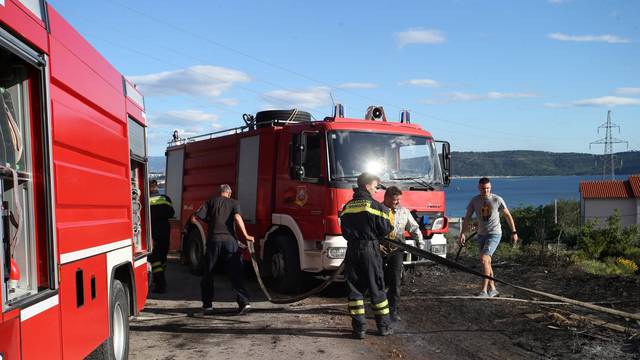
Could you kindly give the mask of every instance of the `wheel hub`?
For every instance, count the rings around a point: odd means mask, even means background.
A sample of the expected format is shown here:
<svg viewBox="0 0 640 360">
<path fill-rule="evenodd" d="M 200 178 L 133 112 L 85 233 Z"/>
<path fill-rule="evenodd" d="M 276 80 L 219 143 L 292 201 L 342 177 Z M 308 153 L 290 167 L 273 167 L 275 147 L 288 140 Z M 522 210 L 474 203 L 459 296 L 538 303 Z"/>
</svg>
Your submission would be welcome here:
<svg viewBox="0 0 640 360">
<path fill-rule="evenodd" d="M 282 252 L 278 252 L 273 255 L 271 264 L 272 276 L 275 278 L 281 278 L 284 276 L 285 262 L 284 255 Z"/>
<path fill-rule="evenodd" d="M 114 352 L 115 358 L 119 360 L 124 358 L 125 338 L 125 334 L 126 330 L 124 327 L 124 313 L 122 309 L 122 305 L 120 303 L 116 303 L 113 314 L 113 342 Z"/>
</svg>

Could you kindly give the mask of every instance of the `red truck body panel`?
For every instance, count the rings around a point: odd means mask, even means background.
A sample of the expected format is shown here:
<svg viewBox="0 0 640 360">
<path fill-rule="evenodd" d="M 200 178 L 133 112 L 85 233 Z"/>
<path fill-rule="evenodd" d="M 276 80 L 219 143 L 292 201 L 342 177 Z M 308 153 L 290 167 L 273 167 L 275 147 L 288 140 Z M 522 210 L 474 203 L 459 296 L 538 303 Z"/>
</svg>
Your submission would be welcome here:
<svg viewBox="0 0 640 360">
<path fill-rule="evenodd" d="M 44 2 L 43 21 L 17 0 L 5 0 L 0 9 L 0 26 L 10 34 L 10 41 L 17 42 L 39 57 L 41 64 L 35 65 L 25 62 L 29 70 L 29 106 L 32 142 L 30 151 L 32 167 L 34 220 L 32 229 L 36 246 L 33 272 L 37 272 L 37 286 L 33 293 L 15 301 L 0 301 L 0 353 L 7 359 L 78 359 L 86 357 L 109 337 L 111 283 L 117 280 L 124 284 L 130 296 L 130 313 L 134 314 L 143 308 L 147 295 L 148 268 L 146 257 L 149 250 L 148 202 L 146 198 L 146 158 L 135 158 L 131 153 L 131 126 L 144 128 L 146 120 L 143 103 L 133 101 L 125 89 L 126 79 L 55 10 Z M 141 190 L 141 243 L 135 243 L 133 229 L 132 182 Z M 0 299 L 5 299 L 7 287 L 0 285 Z M 0 51 L 10 53 L 14 50 L 0 46 Z"/>
</svg>

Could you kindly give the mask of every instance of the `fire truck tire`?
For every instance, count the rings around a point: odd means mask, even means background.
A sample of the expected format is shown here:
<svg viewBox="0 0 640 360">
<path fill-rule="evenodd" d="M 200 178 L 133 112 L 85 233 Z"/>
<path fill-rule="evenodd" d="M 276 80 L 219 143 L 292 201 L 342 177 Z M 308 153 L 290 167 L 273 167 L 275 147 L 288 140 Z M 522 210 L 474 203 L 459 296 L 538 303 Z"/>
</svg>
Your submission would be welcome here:
<svg viewBox="0 0 640 360">
<path fill-rule="evenodd" d="M 197 275 L 202 275 L 204 267 L 203 261 L 204 249 L 204 244 L 203 240 L 197 230 L 193 230 L 188 234 L 187 251 L 186 255 L 189 267 L 192 274 Z"/>
<path fill-rule="evenodd" d="M 303 111 L 297 111 L 295 115 L 292 117 L 294 110 L 267 110 L 256 113 L 255 120 L 257 127 L 262 127 L 271 125 L 271 122 L 277 120 L 284 121 L 288 120 L 294 122 L 307 122 L 311 121 L 311 117 L 310 113 Z"/>
<path fill-rule="evenodd" d="M 268 262 L 271 286 L 275 291 L 283 293 L 293 293 L 297 291 L 299 286 L 302 273 L 300 269 L 300 263 L 298 250 L 295 241 L 286 235 L 277 235 L 268 247 Z"/>
<path fill-rule="evenodd" d="M 118 280 L 114 279 L 111 286 L 111 293 L 109 318 L 110 324 L 110 337 L 92 354 L 91 358 L 97 357 L 106 360 L 124 360 L 128 359 L 129 347 L 129 301 L 128 292 L 125 286 Z"/>
</svg>

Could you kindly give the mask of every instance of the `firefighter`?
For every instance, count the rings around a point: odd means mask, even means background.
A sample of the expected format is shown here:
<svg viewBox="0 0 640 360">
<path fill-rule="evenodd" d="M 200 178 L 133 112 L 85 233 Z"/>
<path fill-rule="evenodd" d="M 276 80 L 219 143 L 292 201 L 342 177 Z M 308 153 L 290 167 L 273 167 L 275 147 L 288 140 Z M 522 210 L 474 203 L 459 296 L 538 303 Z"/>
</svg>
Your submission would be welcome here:
<svg viewBox="0 0 640 360">
<path fill-rule="evenodd" d="M 396 186 L 391 186 L 386 189 L 383 204 L 390 209 L 390 216 L 394 231 L 388 235 L 389 239 L 403 243 L 406 243 L 404 235 L 405 230 L 410 234 L 416 245 L 420 249 L 424 249 L 424 240 L 418 224 L 413 217 L 409 209 L 402 207 L 400 203 L 402 195 L 402 191 Z M 400 299 L 402 271 L 404 256 L 404 252 L 397 249 L 397 247 L 381 245 L 380 250 L 381 250 L 384 263 L 385 282 L 388 287 L 387 296 L 390 306 L 390 317 L 393 323 L 401 320 L 398 312 L 398 304 Z"/>
<path fill-rule="evenodd" d="M 174 211 L 171 200 L 168 196 L 160 194 L 158 190 L 158 184 L 156 180 L 150 181 L 150 200 L 153 249 L 149 259 L 152 265 L 153 283 L 152 293 L 166 293 L 166 280 L 165 275 L 167 256 L 169 248 L 170 230 L 169 219 L 174 216 Z"/>
<path fill-rule="evenodd" d="M 204 315 L 213 315 L 215 311 L 212 305 L 214 297 L 214 269 L 217 262 L 222 260 L 226 274 L 229 278 L 236 293 L 236 300 L 238 304 L 238 315 L 245 315 L 251 308 L 249 301 L 249 295 L 244 285 L 243 265 L 241 255 L 236 237 L 236 226 L 241 236 L 247 241 L 254 241 L 254 238 L 247 233 L 240 209 L 240 205 L 237 200 L 231 198 L 232 190 L 228 184 L 222 184 L 219 188 L 219 195 L 212 198 L 206 202 L 193 214 L 208 223 L 208 235 L 206 245 L 205 262 L 205 270 L 201 282 L 201 290 Z"/>
<path fill-rule="evenodd" d="M 345 279 L 349 288 L 349 310 L 352 320 L 353 336 L 358 339 L 363 339 L 365 335 L 366 323 L 364 301 L 364 294 L 369 290 L 379 335 L 386 336 L 394 333 L 390 327 L 389 306 L 384 289 L 384 279 L 381 255 L 379 251 L 379 239 L 383 238 L 389 234 L 393 229 L 389 216 L 389 209 L 371 197 L 376 193 L 380 179 L 376 176 L 368 173 L 362 173 L 357 179 L 357 187 L 354 191 L 353 199 L 346 204 L 341 212 L 340 219 L 342 233 L 347 242 L 347 249 L 345 257 Z"/>
</svg>

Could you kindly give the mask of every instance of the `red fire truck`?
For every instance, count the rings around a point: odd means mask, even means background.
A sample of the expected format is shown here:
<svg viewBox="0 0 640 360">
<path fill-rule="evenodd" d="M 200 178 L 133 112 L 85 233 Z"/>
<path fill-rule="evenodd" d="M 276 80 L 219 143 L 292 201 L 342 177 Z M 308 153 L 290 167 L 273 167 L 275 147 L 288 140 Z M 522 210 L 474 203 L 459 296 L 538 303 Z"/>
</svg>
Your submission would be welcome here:
<svg viewBox="0 0 640 360">
<path fill-rule="evenodd" d="M 139 312 L 146 302 L 148 274 L 147 256 L 150 238 L 147 178 L 146 128 L 143 96 L 118 72 L 66 21 L 43 0 L 0 0 L 0 237 L 2 241 L 0 248 L 0 359 L 81 359 L 92 353 L 111 359 L 126 359 L 128 355 L 128 317 Z"/>
<path fill-rule="evenodd" d="M 403 192 L 403 205 L 411 210 L 421 226 L 428 250 L 442 256 L 446 255 L 446 240 L 444 235 L 448 230 L 443 187 L 449 183 L 450 163 L 449 144 L 444 141 L 440 155 L 431 134 L 409 120 L 408 112 L 402 112 L 400 122 L 387 121 L 382 107 L 370 107 L 364 120 L 344 118 L 342 105 L 337 105 L 334 116 L 312 122 L 309 113 L 295 110 L 275 110 L 259 112 L 255 117 L 245 115 L 245 126 L 187 139 L 174 139 L 167 149 L 166 192 L 173 200 L 176 216 L 172 224 L 172 248 L 182 250 L 184 260 L 196 272 L 200 265 L 205 243 L 189 220 L 192 213 L 224 183 L 230 184 L 236 195 L 249 232 L 256 237 L 263 272 L 271 278 L 274 289 L 287 292 L 296 289 L 304 272 L 321 275 L 340 266 L 346 251 L 346 242 L 341 235 L 338 213 L 352 196 L 357 176 L 364 170 L 378 174 L 386 186 L 397 185 Z M 382 200 L 383 192 L 378 192 L 376 199 Z M 412 259 L 407 255 L 406 262 L 411 263 Z"/>
</svg>

